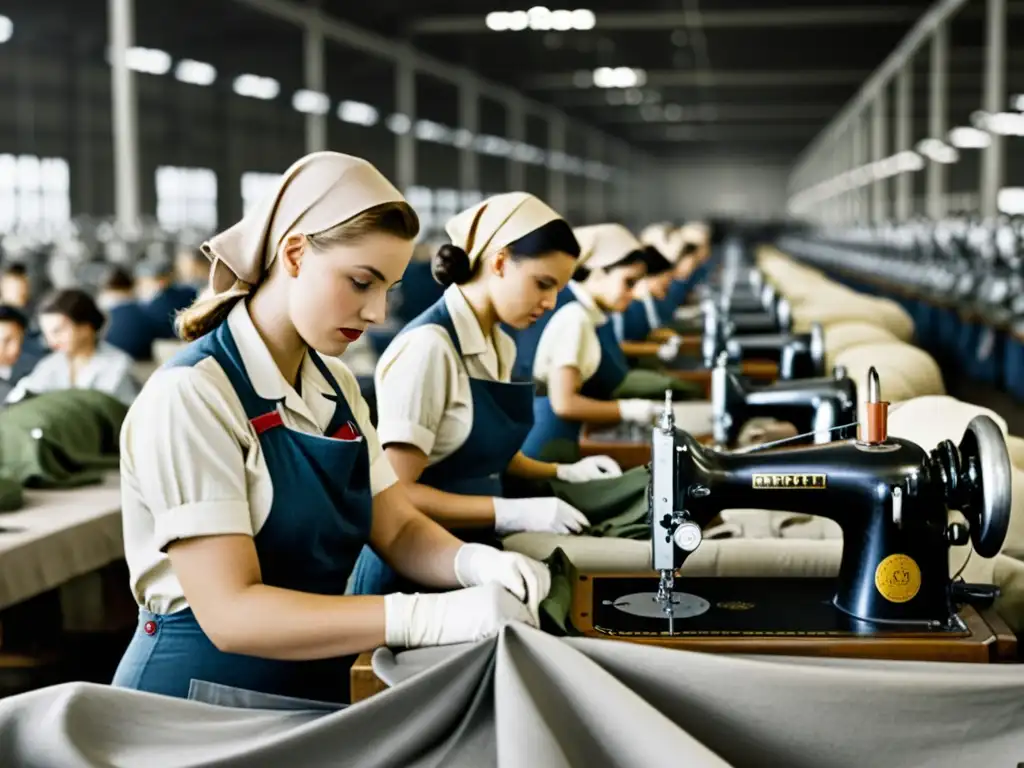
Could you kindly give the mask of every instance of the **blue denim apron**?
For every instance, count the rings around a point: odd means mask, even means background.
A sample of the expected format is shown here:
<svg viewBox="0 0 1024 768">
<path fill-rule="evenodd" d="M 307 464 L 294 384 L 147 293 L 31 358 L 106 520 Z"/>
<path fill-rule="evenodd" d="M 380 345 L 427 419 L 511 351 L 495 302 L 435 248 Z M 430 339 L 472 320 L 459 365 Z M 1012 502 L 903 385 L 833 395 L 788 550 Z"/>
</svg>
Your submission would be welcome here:
<svg viewBox="0 0 1024 768">
<path fill-rule="evenodd" d="M 593 376 L 583 383 L 579 394 L 592 399 L 609 401 L 613 399 L 613 394 L 628 374 L 629 368 L 613 329 L 612 323 L 608 322 L 596 328 L 601 354 L 599 366 Z M 545 446 L 555 439 L 567 439 L 578 444 L 582 423 L 563 419 L 554 413 L 548 395 L 538 395 L 533 401 L 534 424 L 522 447 L 523 454 L 531 458 L 539 458 Z M 556 313 L 563 306 L 576 300 L 567 289 L 560 293 Z"/>
<path fill-rule="evenodd" d="M 254 390 L 226 321 L 213 332 L 185 348 L 168 366 L 190 366 L 212 356 L 224 370 L 256 431 L 273 486 L 273 500 L 269 516 L 254 540 L 265 585 L 324 595 L 342 595 L 357 557 L 369 538 L 373 506 L 366 439 L 360 436 L 353 414 L 335 379 L 315 352 L 310 350 L 311 359 L 334 391 L 335 412 L 324 436 L 286 429 L 275 401 L 263 399 Z M 186 698 L 192 681 L 308 700 L 331 702 L 347 701 L 350 657 L 310 661 L 281 661 L 220 652 L 206 636 L 190 609 L 162 616 L 141 610 L 139 624 L 115 674 L 113 685 Z"/>
<path fill-rule="evenodd" d="M 631 302 L 625 311 L 612 317 L 613 328 L 619 341 L 633 341 L 637 342 L 646 340 L 652 331 L 662 326 L 657 304 L 653 297 L 648 295 Z"/>
<path fill-rule="evenodd" d="M 509 383 L 469 377 L 473 418 L 470 432 L 463 444 L 449 456 L 426 468 L 421 475 L 419 483 L 450 493 L 493 497 L 502 495 L 501 475 L 520 448 L 533 422 L 533 383 Z M 366 547 L 360 555 L 352 579 L 351 592 L 356 595 L 385 594 L 396 591 L 425 591 L 422 587 L 399 576 L 370 548 Z M 403 332 L 425 325 L 436 325 L 445 330 L 461 360 L 463 352 L 447 305 L 443 297 L 406 327 Z M 454 534 L 465 540 L 497 543 L 492 529 L 453 530 Z"/>
</svg>

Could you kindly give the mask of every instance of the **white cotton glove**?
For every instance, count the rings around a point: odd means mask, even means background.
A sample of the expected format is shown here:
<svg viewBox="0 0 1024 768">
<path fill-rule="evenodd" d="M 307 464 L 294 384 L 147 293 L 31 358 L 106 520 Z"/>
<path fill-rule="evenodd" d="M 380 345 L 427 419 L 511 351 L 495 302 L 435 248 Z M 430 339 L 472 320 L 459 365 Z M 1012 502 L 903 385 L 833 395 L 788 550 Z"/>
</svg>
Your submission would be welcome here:
<svg viewBox="0 0 1024 768">
<path fill-rule="evenodd" d="M 661 410 L 663 404 L 654 401 L 637 399 L 625 399 L 617 401 L 622 421 L 637 423 L 643 425 L 650 425 Z"/>
<path fill-rule="evenodd" d="M 461 585 L 468 587 L 492 583 L 499 584 L 524 603 L 534 626 L 539 626 L 539 605 L 547 596 L 551 587 L 550 571 L 542 563 L 520 554 L 501 551 L 489 546 L 477 544 L 464 544 L 457 553 L 454 564 L 456 576 Z"/>
<path fill-rule="evenodd" d="M 526 531 L 564 534 L 577 533 L 589 525 L 588 519 L 579 511 L 567 503 L 554 497 L 511 499 L 494 497 L 493 501 L 495 512 L 495 532 L 501 535 Z"/>
<path fill-rule="evenodd" d="M 599 479 L 611 478 L 621 476 L 622 472 L 617 462 L 609 456 L 589 456 L 573 464 L 557 464 L 556 469 L 556 476 L 558 480 L 570 483 L 579 483 Z"/>
<path fill-rule="evenodd" d="M 657 353 L 657 357 L 664 362 L 670 362 L 674 360 L 678 357 L 682 344 L 682 340 L 680 336 L 673 336 L 668 340 L 659 346 Z"/>
<path fill-rule="evenodd" d="M 538 620 L 519 599 L 498 583 L 494 582 L 471 588 L 435 594 L 408 594 L 396 593 L 385 596 L 385 641 L 388 646 L 407 648 L 444 645 L 476 641 L 496 635 L 507 623 L 519 621 L 538 627 Z"/>
</svg>

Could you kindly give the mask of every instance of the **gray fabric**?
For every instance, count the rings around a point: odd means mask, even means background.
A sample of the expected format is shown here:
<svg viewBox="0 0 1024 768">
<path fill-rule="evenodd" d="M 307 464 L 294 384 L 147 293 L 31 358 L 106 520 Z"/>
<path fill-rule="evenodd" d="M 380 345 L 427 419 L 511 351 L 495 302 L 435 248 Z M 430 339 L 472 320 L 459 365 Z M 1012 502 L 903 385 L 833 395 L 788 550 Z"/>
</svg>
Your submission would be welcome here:
<svg viewBox="0 0 1024 768">
<path fill-rule="evenodd" d="M 192 679 L 190 683 L 187 696 L 189 700 L 226 707 L 250 709 L 317 712 L 324 713 L 336 712 L 342 710 L 346 705 L 270 694 L 224 685 L 207 681 Z"/>
<path fill-rule="evenodd" d="M 623 768 L 699 768 L 784 766 L 798 768 L 1014 766 L 1024 757 L 1024 667 L 729 656 L 675 651 L 595 639 L 558 639 L 518 625 L 507 628 L 498 639 L 466 646 L 374 655 L 377 673 L 398 686 L 334 714 L 234 709 L 81 683 L 67 684 L 0 700 L 0 765 L 84 768 L 88 766 L 342 766 L 422 766 L 536 768 L 615 766 Z"/>
</svg>

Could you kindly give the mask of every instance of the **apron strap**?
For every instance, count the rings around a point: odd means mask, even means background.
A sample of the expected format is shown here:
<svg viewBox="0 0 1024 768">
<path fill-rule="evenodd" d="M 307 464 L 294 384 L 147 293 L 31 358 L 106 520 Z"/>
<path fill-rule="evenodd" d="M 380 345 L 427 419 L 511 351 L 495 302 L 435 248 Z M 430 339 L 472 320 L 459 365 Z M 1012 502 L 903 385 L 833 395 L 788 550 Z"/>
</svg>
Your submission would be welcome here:
<svg viewBox="0 0 1024 768">
<path fill-rule="evenodd" d="M 269 430 L 283 426 L 283 420 L 279 410 L 274 410 L 253 418 L 249 420 L 258 436 Z"/>
</svg>

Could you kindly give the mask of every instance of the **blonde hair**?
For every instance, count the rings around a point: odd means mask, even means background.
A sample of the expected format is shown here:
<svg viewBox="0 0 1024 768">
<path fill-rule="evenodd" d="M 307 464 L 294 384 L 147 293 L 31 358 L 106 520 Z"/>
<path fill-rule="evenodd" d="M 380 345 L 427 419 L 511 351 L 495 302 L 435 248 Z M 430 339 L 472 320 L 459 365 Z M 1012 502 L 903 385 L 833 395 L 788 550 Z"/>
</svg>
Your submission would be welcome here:
<svg viewBox="0 0 1024 768">
<path fill-rule="evenodd" d="M 413 209 L 405 202 L 390 202 L 373 207 L 342 223 L 324 231 L 306 235 L 310 248 L 321 251 L 337 245 L 350 245 L 374 233 L 385 233 L 407 240 L 413 240 L 419 232 L 419 221 Z M 258 286 L 237 279 L 232 287 L 225 291 L 210 295 L 200 294 L 191 306 L 177 313 L 175 320 L 175 327 L 179 337 L 187 341 L 192 341 L 202 337 L 219 326 L 238 302 L 252 294 Z"/>
</svg>

